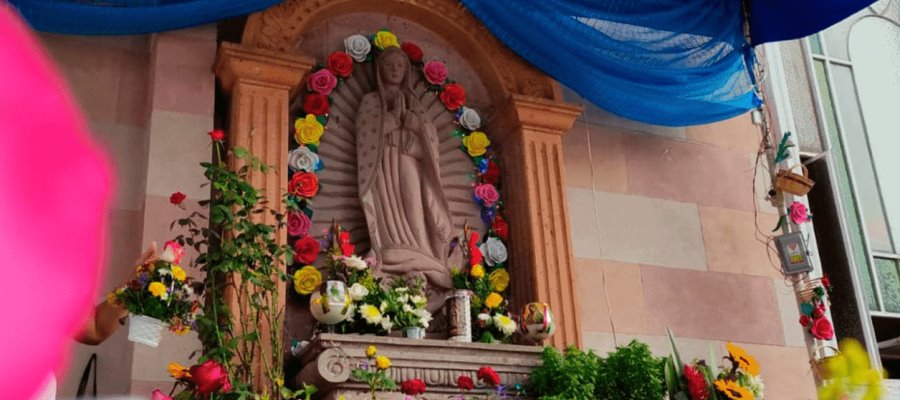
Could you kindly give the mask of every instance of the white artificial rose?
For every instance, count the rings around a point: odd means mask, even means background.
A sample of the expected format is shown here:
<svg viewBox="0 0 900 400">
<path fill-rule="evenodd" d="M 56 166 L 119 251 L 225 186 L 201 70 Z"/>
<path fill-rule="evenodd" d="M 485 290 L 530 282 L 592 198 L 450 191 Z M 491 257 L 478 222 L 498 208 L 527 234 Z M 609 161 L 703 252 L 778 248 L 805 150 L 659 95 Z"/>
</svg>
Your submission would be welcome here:
<svg viewBox="0 0 900 400">
<path fill-rule="evenodd" d="M 314 172 L 317 164 L 319 163 L 319 156 L 306 146 L 301 146 L 291 151 L 289 155 L 289 165 L 292 170 L 297 171 Z"/>
<path fill-rule="evenodd" d="M 385 331 L 390 332 L 393 326 L 393 322 L 390 319 L 390 317 L 384 317 L 381 322 L 382 327 Z"/>
<path fill-rule="evenodd" d="M 356 255 L 352 255 L 343 259 L 345 265 L 349 268 L 357 270 L 364 270 L 368 268 L 368 265 L 365 260 Z"/>
<path fill-rule="evenodd" d="M 412 312 L 413 309 L 412 308 L 409 304 L 403 304 L 402 309 L 405 312 Z"/>
<path fill-rule="evenodd" d="M 349 294 L 353 301 L 359 301 L 366 297 L 369 292 L 366 287 L 359 283 L 354 283 L 349 289 Z"/>
<path fill-rule="evenodd" d="M 364 62 L 371 50 L 371 44 L 365 36 L 357 34 L 347 37 L 344 41 L 345 50 L 348 55 L 357 62 Z"/>
<path fill-rule="evenodd" d="M 417 306 L 420 307 L 426 304 L 428 299 L 423 296 L 417 295 L 413 295 L 415 296 L 410 297 L 410 301 Z"/>
<path fill-rule="evenodd" d="M 485 262 L 490 266 L 500 264 L 506 261 L 508 257 L 507 249 L 501 240 L 495 237 L 490 237 L 479 247 L 484 257 Z"/>
<path fill-rule="evenodd" d="M 400 293 L 407 293 L 409 289 L 408 287 L 400 287 L 394 290 L 397 292 Z"/>
<path fill-rule="evenodd" d="M 382 301 L 379 307 L 379 309 L 381 312 L 385 312 L 387 310 L 388 304 L 386 301 Z"/>
<path fill-rule="evenodd" d="M 480 322 L 485 326 L 492 320 L 492 317 L 488 314 L 484 313 L 480 313 L 477 317 Z"/>
<path fill-rule="evenodd" d="M 404 295 L 399 296 L 397 299 L 398 303 L 402 304 L 406 304 L 409 300 L 410 299 L 409 295 L 404 294 Z"/>
<path fill-rule="evenodd" d="M 432 320 L 432 314 L 425 309 L 416 309 L 411 312 L 418 317 L 419 321 L 423 328 L 428 328 L 431 320 Z"/>
<path fill-rule="evenodd" d="M 464 107 L 458 119 L 459 124 L 463 127 L 471 131 L 475 131 L 480 128 L 482 123 L 481 118 L 477 112 L 473 108 Z"/>
</svg>

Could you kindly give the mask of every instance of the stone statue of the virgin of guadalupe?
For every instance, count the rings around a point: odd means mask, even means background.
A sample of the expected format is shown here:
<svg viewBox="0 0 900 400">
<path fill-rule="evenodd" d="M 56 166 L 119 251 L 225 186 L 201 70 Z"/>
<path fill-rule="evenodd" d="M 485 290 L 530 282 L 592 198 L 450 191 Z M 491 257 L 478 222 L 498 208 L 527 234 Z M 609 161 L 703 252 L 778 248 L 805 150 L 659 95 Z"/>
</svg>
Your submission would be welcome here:
<svg viewBox="0 0 900 400">
<path fill-rule="evenodd" d="M 415 71 L 405 53 L 397 47 L 389 47 L 382 52 L 375 61 L 376 90 L 364 95 L 359 106 L 355 123 L 359 197 L 368 230 L 372 256 L 376 257 L 382 273 L 391 275 L 420 274 L 425 276 L 431 286 L 447 289 L 452 288 L 448 251 L 451 239 L 454 235 L 450 209 L 441 181 L 439 166 L 439 139 L 434 123 L 427 118 L 414 89 Z"/>
</svg>

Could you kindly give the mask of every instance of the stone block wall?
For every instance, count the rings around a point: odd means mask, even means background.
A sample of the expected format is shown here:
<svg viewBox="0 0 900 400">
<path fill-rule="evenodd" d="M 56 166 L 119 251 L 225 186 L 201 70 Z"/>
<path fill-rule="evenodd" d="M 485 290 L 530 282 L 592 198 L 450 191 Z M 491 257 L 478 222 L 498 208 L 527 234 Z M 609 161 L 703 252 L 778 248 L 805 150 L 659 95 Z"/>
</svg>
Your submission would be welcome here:
<svg viewBox="0 0 900 400">
<path fill-rule="evenodd" d="M 764 175 L 760 174 L 754 194 L 754 166 L 760 134 L 747 114 L 715 124 L 682 128 L 659 127 L 625 120 L 604 112 L 567 90 L 566 101 L 585 104 L 585 113 L 563 140 L 570 217 L 585 346 L 603 354 L 634 339 L 647 343 L 659 356 L 670 353 L 665 331 L 668 325 L 676 335 L 684 358 L 707 358 L 709 343 L 722 355 L 728 340 L 745 347 L 760 360 L 768 398 L 792 400 L 816 398 L 793 289 L 781 279 L 774 252 L 771 259 L 756 229 L 768 233 L 777 223 L 777 212 L 765 202 Z"/>
</svg>

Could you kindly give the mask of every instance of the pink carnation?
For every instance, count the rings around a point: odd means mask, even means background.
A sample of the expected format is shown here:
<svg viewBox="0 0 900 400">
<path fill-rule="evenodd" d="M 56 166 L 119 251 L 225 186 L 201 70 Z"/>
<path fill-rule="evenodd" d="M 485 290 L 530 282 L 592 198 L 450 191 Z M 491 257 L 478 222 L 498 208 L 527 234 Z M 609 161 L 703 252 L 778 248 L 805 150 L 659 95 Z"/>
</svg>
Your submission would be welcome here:
<svg viewBox="0 0 900 400">
<path fill-rule="evenodd" d="M 288 214 L 288 233 L 292 236 L 299 237 L 303 237 L 307 235 L 310 229 L 312 224 L 308 216 L 302 212 L 296 212 Z"/>
<path fill-rule="evenodd" d="M 474 193 L 476 197 L 480 200 L 485 207 L 490 207 L 494 205 L 499 199 L 499 194 L 496 189 L 492 184 L 480 184 L 475 187 Z"/>
<path fill-rule="evenodd" d="M 185 254 L 185 250 L 183 248 L 178 242 L 174 241 L 167 241 L 164 246 L 163 251 L 159 258 L 164 261 L 176 264 L 180 264 Z"/>
<path fill-rule="evenodd" d="M 444 63 L 437 61 L 431 61 L 426 63 L 423 69 L 425 76 L 427 81 L 435 85 L 443 85 L 447 78 L 447 74 L 448 74 L 446 65 Z"/>
<path fill-rule="evenodd" d="M 308 79 L 307 83 L 309 90 L 316 92 L 322 95 L 329 95 L 336 86 L 338 82 L 337 78 L 330 70 L 323 68 L 311 74 Z"/>
</svg>

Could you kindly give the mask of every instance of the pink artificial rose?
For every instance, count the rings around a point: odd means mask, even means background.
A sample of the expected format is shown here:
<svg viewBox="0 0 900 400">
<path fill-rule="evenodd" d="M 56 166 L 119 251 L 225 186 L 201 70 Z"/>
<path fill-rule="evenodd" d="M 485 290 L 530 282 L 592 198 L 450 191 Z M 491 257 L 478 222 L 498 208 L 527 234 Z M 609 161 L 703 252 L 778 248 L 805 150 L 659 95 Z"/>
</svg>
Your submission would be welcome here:
<svg viewBox="0 0 900 400">
<path fill-rule="evenodd" d="M 480 200 L 485 207 L 490 207 L 494 205 L 499 199 L 499 194 L 496 189 L 492 184 L 480 184 L 475 187 L 474 193 L 476 197 Z"/>
<path fill-rule="evenodd" d="M 176 264 L 180 264 L 185 254 L 185 250 L 183 248 L 178 242 L 174 241 L 167 241 L 164 246 L 163 252 L 159 257 L 160 260 Z"/>
<path fill-rule="evenodd" d="M 308 216 L 302 212 L 293 212 L 288 215 L 288 231 L 289 235 L 297 237 L 303 237 L 307 235 L 310 229 L 312 224 Z"/>
<path fill-rule="evenodd" d="M 423 69 L 426 79 L 429 83 L 436 85 L 443 85 L 447 78 L 447 74 L 448 74 L 446 65 L 444 63 L 437 61 L 431 61 L 426 63 Z"/>
<path fill-rule="evenodd" d="M 338 82 L 337 77 L 329 70 L 324 68 L 315 72 L 310 75 L 307 82 L 309 90 L 316 92 L 322 95 L 329 95 L 336 86 Z"/>
<path fill-rule="evenodd" d="M 794 224 L 801 224 L 808 221 L 809 217 L 808 210 L 805 204 L 797 201 L 794 201 L 789 207 L 790 218 Z"/>
<path fill-rule="evenodd" d="M 172 398 L 168 396 L 166 396 L 163 392 L 158 389 L 155 389 L 151 394 L 151 396 L 150 400 L 172 400 Z"/>
<path fill-rule="evenodd" d="M 834 335 L 834 331 L 833 326 L 829 320 L 825 317 L 821 317 L 816 319 L 810 329 L 810 333 L 816 338 L 822 340 L 829 340 L 833 339 Z"/>
<path fill-rule="evenodd" d="M 208 360 L 202 364 L 193 366 L 189 370 L 190 376 L 189 380 L 195 385 L 195 393 L 206 399 L 211 393 L 218 392 L 227 393 L 232 388 L 227 371 L 222 365 L 212 360 Z"/>
</svg>

